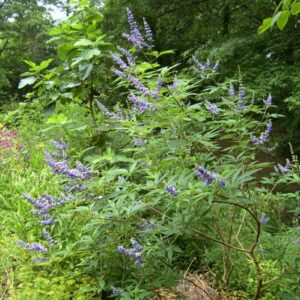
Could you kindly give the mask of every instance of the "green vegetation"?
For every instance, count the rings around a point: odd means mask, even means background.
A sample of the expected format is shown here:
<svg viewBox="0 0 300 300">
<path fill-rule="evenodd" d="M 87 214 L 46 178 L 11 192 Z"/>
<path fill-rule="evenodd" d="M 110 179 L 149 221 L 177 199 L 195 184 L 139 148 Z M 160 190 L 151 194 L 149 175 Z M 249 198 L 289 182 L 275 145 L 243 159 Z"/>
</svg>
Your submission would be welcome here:
<svg viewBox="0 0 300 300">
<path fill-rule="evenodd" d="M 21 300 L 100 299 L 292 299 L 299 299 L 300 196 L 299 121 L 297 25 L 298 1 L 230 1 L 154 1 L 104 1 L 101 5 L 95 1 L 20 1 L 0 0 L 0 225 L 0 298 Z M 66 9 L 66 18 L 58 22 L 52 20 L 44 4 L 53 4 Z"/>
</svg>

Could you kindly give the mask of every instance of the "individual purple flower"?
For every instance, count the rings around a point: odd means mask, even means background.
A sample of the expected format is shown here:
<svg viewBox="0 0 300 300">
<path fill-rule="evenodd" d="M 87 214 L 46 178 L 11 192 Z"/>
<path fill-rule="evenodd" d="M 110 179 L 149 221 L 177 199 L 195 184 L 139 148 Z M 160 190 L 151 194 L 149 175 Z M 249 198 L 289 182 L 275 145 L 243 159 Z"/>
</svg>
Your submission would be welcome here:
<svg viewBox="0 0 300 300">
<path fill-rule="evenodd" d="M 51 142 L 53 146 L 54 146 L 58 149 L 56 150 L 63 151 L 67 149 L 67 145 L 65 141 L 62 138 L 60 142 L 52 140 Z"/>
<path fill-rule="evenodd" d="M 262 213 L 262 214 L 259 220 L 260 224 L 267 224 L 270 218 L 269 219 L 265 213 Z"/>
<path fill-rule="evenodd" d="M 48 232 L 45 228 L 42 233 L 43 233 L 44 238 L 48 243 L 49 247 L 53 247 L 55 245 L 55 241 L 51 236 L 49 232 Z"/>
<path fill-rule="evenodd" d="M 218 186 L 220 187 L 224 187 L 226 185 L 226 181 L 223 179 L 222 179 L 218 181 Z"/>
<path fill-rule="evenodd" d="M 219 109 L 216 105 L 209 102 L 210 101 L 205 101 L 205 104 L 208 111 L 209 111 L 214 115 L 218 115 L 219 113 Z"/>
<path fill-rule="evenodd" d="M 270 120 L 266 126 L 266 131 L 269 133 L 271 133 L 272 129 L 272 123 Z"/>
<path fill-rule="evenodd" d="M 45 160 L 47 164 L 51 167 L 54 173 L 64 175 L 62 174 L 66 174 L 68 169 L 68 164 L 66 160 L 60 161 L 56 161 L 51 154 L 46 152 L 45 155 Z"/>
<path fill-rule="evenodd" d="M 18 239 L 17 244 L 20 246 L 30 251 L 41 252 L 39 253 L 44 253 L 48 252 L 48 249 L 42 245 L 38 243 L 35 242 L 31 244 L 23 242 L 24 241 L 19 240 Z"/>
<path fill-rule="evenodd" d="M 176 197 L 179 193 L 175 187 L 170 184 L 167 184 L 165 188 L 166 191 L 170 194 L 175 197 L 175 195 Z"/>
<path fill-rule="evenodd" d="M 267 99 L 262 101 L 264 102 L 264 103 L 266 107 L 273 105 L 272 104 L 272 96 L 273 95 L 269 94 Z"/>
<path fill-rule="evenodd" d="M 205 65 L 207 67 L 205 68 L 210 68 L 211 66 L 211 60 L 208 58 Z"/>
<path fill-rule="evenodd" d="M 121 78 L 126 78 L 126 74 L 123 72 L 117 69 L 114 68 L 113 67 L 111 71 L 116 75 Z"/>
<path fill-rule="evenodd" d="M 162 87 L 163 85 L 163 78 L 162 77 L 158 77 L 157 84 L 157 88 L 159 91 Z"/>
<path fill-rule="evenodd" d="M 192 58 L 195 64 L 198 69 L 198 71 L 202 72 L 203 71 L 207 69 L 207 65 L 206 64 L 202 64 L 193 54 Z"/>
<path fill-rule="evenodd" d="M 272 130 L 272 123 L 270 120 L 266 126 L 266 130 L 260 134 L 261 135 L 257 138 L 255 135 L 251 135 L 251 140 L 254 145 L 263 145 L 270 140 L 270 133 Z"/>
<path fill-rule="evenodd" d="M 148 220 L 144 219 L 142 219 L 142 223 L 138 224 L 136 224 L 136 227 L 141 230 L 143 230 L 143 231 L 151 228 L 156 226 L 156 223 L 152 221 L 150 223 Z"/>
<path fill-rule="evenodd" d="M 212 70 L 214 73 L 218 72 L 219 66 L 219 62 L 217 62 L 212 69 Z"/>
<path fill-rule="evenodd" d="M 286 162 L 285 166 L 283 166 L 280 164 L 278 164 L 278 165 L 274 167 L 276 173 L 283 175 L 283 174 L 287 174 L 289 171 L 289 170 L 292 166 L 292 165 L 289 159 L 286 159 Z"/>
<path fill-rule="evenodd" d="M 210 185 L 217 177 L 217 175 L 207 170 L 202 166 L 197 166 L 195 172 L 198 177 L 204 181 L 206 185 Z"/>
<path fill-rule="evenodd" d="M 143 248 L 135 239 L 131 238 L 130 240 L 131 244 L 135 251 L 141 251 Z"/>
<path fill-rule="evenodd" d="M 43 219 L 39 221 L 39 224 L 43 226 L 46 226 L 51 225 L 55 222 L 54 221 L 53 217 L 48 214 L 46 214 Z"/>
<path fill-rule="evenodd" d="M 229 95 L 231 96 L 235 96 L 235 89 L 233 84 L 231 83 L 229 88 L 228 91 Z"/>
<path fill-rule="evenodd" d="M 118 296 L 122 296 L 124 293 L 125 292 L 121 289 L 116 287 L 113 287 L 111 288 L 113 295 Z"/>
<path fill-rule="evenodd" d="M 142 256 L 140 252 L 143 248 L 136 240 L 132 238 L 130 240 L 132 247 L 133 248 L 127 249 L 123 246 L 118 246 L 118 251 L 128 257 L 133 257 L 135 260 L 135 264 L 139 265 L 143 263 L 142 258 Z"/>
<path fill-rule="evenodd" d="M 111 112 L 101 103 L 97 101 L 96 101 L 99 108 L 102 112 L 106 118 L 113 120 L 118 119 L 117 115 Z"/>
<path fill-rule="evenodd" d="M 142 92 L 143 96 L 147 97 L 148 95 L 149 97 L 150 93 L 148 89 L 134 76 L 130 74 L 129 73 L 128 78 L 133 85 L 138 91 Z"/>
<path fill-rule="evenodd" d="M 148 110 L 149 110 L 151 106 L 150 103 L 137 97 L 136 95 L 132 94 L 128 97 L 128 99 L 129 101 L 134 104 L 137 108 L 139 113 L 144 113 Z"/>
<path fill-rule="evenodd" d="M 115 63 L 119 65 L 117 66 L 121 67 L 119 68 L 124 71 L 125 70 L 129 67 L 128 66 L 122 59 L 122 58 L 115 54 L 112 54 L 112 58 Z"/>
<path fill-rule="evenodd" d="M 137 139 L 134 140 L 134 145 L 137 146 L 141 146 L 147 143 L 147 140 Z"/>
<path fill-rule="evenodd" d="M 129 65 L 129 66 L 133 66 L 135 64 L 134 62 L 134 58 L 132 54 L 127 50 L 119 46 L 117 46 L 118 50 L 125 56 L 127 61 Z"/>
<path fill-rule="evenodd" d="M 120 245 L 119 247 L 118 245 L 118 251 L 123 254 L 127 256 L 128 256 L 128 252 L 124 246 Z"/>
<path fill-rule="evenodd" d="M 174 81 L 172 84 L 168 85 L 168 87 L 170 90 L 174 90 L 178 88 L 179 86 L 178 82 Z"/>
</svg>

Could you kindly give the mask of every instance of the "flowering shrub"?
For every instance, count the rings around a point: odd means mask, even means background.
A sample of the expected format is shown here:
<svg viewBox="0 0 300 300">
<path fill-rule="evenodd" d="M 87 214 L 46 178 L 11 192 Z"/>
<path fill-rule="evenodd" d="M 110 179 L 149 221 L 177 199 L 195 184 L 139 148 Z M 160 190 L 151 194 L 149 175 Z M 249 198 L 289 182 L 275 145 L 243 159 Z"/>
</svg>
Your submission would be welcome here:
<svg viewBox="0 0 300 300">
<path fill-rule="evenodd" d="M 299 192 L 282 191 L 281 186 L 290 184 L 299 187 L 299 166 L 296 156 L 284 166 L 278 164 L 273 172 L 274 162 L 259 162 L 258 155 L 263 152 L 272 156 L 272 120 L 277 117 L 272 111 L 272 99 L 255 99 L 242 83 L 218 83 L 218 62 L 213 67 L 209 60 L 203 64 L 195 57 L 190 58 L 192 65 L 185 70 L 175 71 L 176 66 L 161 67 L 156 59 L 171 52 L 154 52 L 151 30 L 144 19 L 144 36 L 128 8 L 127 12 L 130 32 L 123 35 L 132 46 L 129 50 L 119 47 L 119 52 L 111 55 L 116 66 L 111 70 L 116 76 L 116 88 L 122 89 L 124 97 L 117 107 L 107 107 L 99 97 L 98 105 L 101 115 L 101 124 L 96 130 L 105 140 L 99 152 L 84 158 L 91 168 L 78 163 L 71 169 L 66 154 L 66 144 L 62 141 L 53 143 L 59 153 L 46 154 L 46 162 L 55 174 L 63 176 L 64 194 L 62 200 L 45 194 L 37 200 L 24 196 L 36 209 L 34 213 L 43 217 L 41 225 L 50 227 L 57 234 L 55 243 L 48 230 L 43 231 L 44 241 L 53 246 L 53 259 L 69 260 L 84 273 L 93 275 L 98 281 L 97 290 L 100 295 L 108 295 L 129 299 L 150 299 L 156 289 L 162 286 L 174 286 L 186 270 L 201 271 L 210 267 L 216 274 L 216 283 L 227 289 L 234 288 L 243 290 L 248 298 L 259 299 L 270 293 L 277 295 L 288 294 L 295 298 L 300 289 L 296 285 L 298 279 L 290 276 L 296 269 L 296 264 L 291 263 L 287 256 L 296 262 L 299 257 L 297 240 L 299 211 L 292 211 L 292 221 L 279 224 L 277 220 L 283 210 L 278 201 L 299 202 Z M 29 250 L 47 252 L 44 244 L 27 243 L 20 240 L 19 245 Z M 56 214 L 57 223 L 49 213 L 65 202 L 72 202 L 67 210 Z M 91 169 L 99 169 L 99 176 L 94 175 Z M 272 244 L 276 241 L 279 249 L 272 249 Z M 44 256 L 37 261 L 43 262 Z"/>
</svg>

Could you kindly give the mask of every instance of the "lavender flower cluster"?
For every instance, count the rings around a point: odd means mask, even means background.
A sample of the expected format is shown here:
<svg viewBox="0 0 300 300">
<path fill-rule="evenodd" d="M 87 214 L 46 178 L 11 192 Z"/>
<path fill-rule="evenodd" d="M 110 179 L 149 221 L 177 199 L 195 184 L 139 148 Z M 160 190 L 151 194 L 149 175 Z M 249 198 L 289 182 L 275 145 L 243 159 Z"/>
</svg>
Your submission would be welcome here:
<svg viewBox="0 0 300 300">
<path fill-rule="evenodd" d="M 195 173 L 199 178 L 203 180 L 206 185 L 208 185 L 212 184 L 213 181 L 217 179 L 218 175 L 209 171 L 202 166 L 197 166 L 195 170 Z M 223 187 L 226 185 L 226 181 L 223 179 L 222 179 L 218 181 L 218 186 Z"/>
<path fill-rule="evenodd" d="M 274 167 L 276 173 L 280 174 L 283 175 L 281 174 L 286 174 L 290 171 L 289 170 L 292 166 L 292 165 L 289 159 L 286 159 L 286 163 L 285 166 L 283 166 L 280 164 L 278 164 L 278 165 Z"/>
<path fill-rule="evenodd" d="M 251 142 L 255 145 L 263 145 L 267 142 L 268 142 L 270 138 L 270 134 L 272 130 L 272 123 L 270 120 L 269 122 L 266 126 L 266 130 L 264 132 L 263 131 L 259 137 L 256 137 L 256 135 L 251 134 Z"/>
<path fill-rule="evenodd" d="M 130 33 L 124 33 L 123 36 L 127 41 L 131 43 L 135 46 L 137 50 L 141 50 L 145 48 L 151 48 L 153 44 L 153 35 L 151 29 L 149 25 L 145 19 L 143 19 L 146 39 L 145 39 L 141 33 L 133 15 L 130 9 L 126 8 L 127 12 L 127 16 L 128 22 L 130 29 Z"/>
<path fill-rule="evenodd" d="M 206 59 L 208 60 L 204 63 L 202 64 L 193 54 L 192 58 L 197 68 L 197 72 L 203 76 L 203 72 L 207 70 L 210 70 L 215 73 L 218 71 L 219 66 L 219 62 L 217 62 L 213 67 L 210 60 L 211 59 Z"/>
<path fill-rule="evenodd" d="M 244 110 L 245 109 L 246 93 L 245 87 L 241 85 L 239 87 L 238 93 L 236 93 L 234 85 L 231 83 L 229 87 L 228 92 L 229 96 L 234 97 L 234 96 L 238 96 L 239 102 L 238 100 L 237 107 L 238 105 L 238 110 L 239 112 Z"/>
<path fill-rule="evenodd" d="M 138 112 L 142 114 L 149 110 L 151 108 L 151 104 L 148 102 L 142 99 L 141 99 L 134 94 L 132 92 L 128 98 L 128 100 L 132 103 L 133 103 L 136 108 Z"/>
<path fill-rule="evenodd" d="M 55 174 L 63 175 L 69 179 L 77 181 L 75 183 L 67 181 L 64 191 L 67 192 L 80 192 L 85 190 L 85 186 L 83 184 L 83 180 L 90 179 L 93 173 L 88 168 L 78 161 L 75 169 L 70 169 L 68 165 L 67 157 L 66 153 L 67 145 L 63 139 L 59 141 L 50 141 L 59 152 L 50 154 L 51 153 L 45 153 L 46 162 L 52 169 Z M 74 199 L 72 195 L 63 194 L 59 199 L 48 194 L 40 196 L 37 200 L 33 198 L 29 195 L 24 193 L 23 197 L 27 201 L 34 207 L 33 214 L 34 214 L 43 218 L 38 223 L 43 226 L 51 226 L 54 222 L 54 218 L 50 215 L 50 211 Z M 42 245 L 38 243 L 29 244 L 22 241 L 17 241 L 18 245 L 31 251 L 35 251 L 40 253 L 44 253 L 48 252 L 48 249 Z M 49 231 L 43 229 L 42 233 L 45 241 L 47 242 L 49 247 L 52 247 L 56 244 Z M 37 257 L 32 259 L 33 262 L 43 262 L 48 260 L 50 258 Z"/>
<path fill-rule="evenodd" d="M 219 109 L 216 105 L 209 102 L 210 101 L 205 101 L 205 104 L 208 111 L 209 111 L 214 115 L 218 115 L 219 113 Z"/>
<path fill-rule="evenodd" d="M 135 259 L 135 263 L 136 265 L 140 265 L 143 263 L 142 256 L 141 252 L 140 252 L 143 248 L 136 240 L 132 238 L 130 240 L 132 247 L 133 248 L 127 249 L 123 246 L 122 245 L 118 246 L 118 251 L 128 257 L 131 257 Z"/>
<path fill-rule="evenodd" d="M 179 194 L 178 190 L 173 186 L 171 184 L 167 184 L 165 188 L 166 191 L 170 194 L 175 197 L 176 196 Z"/>
<path fill-rule="evenodd" d="M 270 93 L 267 98 L 268 99 L 264 99 L 263 102 L 266 107 L 268 107 L 272 105 L 272 96 Z"/>
<path fill-rule="evenodd" d="M 114 296 L 122 296 L 124 292 L 121 288 L 113 287 L 111 289 Z"/>
</svg>

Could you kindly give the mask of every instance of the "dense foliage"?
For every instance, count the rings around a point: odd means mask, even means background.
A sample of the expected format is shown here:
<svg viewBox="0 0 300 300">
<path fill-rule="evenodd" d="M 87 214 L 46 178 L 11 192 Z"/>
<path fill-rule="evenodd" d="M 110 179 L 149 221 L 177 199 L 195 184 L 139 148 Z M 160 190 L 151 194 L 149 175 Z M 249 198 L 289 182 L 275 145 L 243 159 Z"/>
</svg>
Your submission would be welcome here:
<svg viewBox="0 0 300 300">
<path fill-rule="evenodd" d="M 290 61 L 284 41 L 297 35 L 291 27 L 283 35 L 277 31 L 263 37 L 258 35 L 257 30 L 268 9 L 270 15 L 276 6 L 271 0 L 242 4 L 238 1 L 173 1 L 171 6 L 164 1 L 106 1 L 104 7 L 88 0 L 68 2 L 68 17 L 49 31 L 50 40 L 41 46 L 51 47 L 51 56 L 41 60 L 33 56 L 25 59 L 28 69 L 22 73 L 18 86 L 26 101 L 17 105 L 17 109 L 1 114 L 0 137 L 0 211 L 1 299 L 166 299 L 172 298 L 183 299 L 299 299 L 299 239 L 300 166 L 294 147 L 298 145 L 294 140 L 281 139 L 284 113 L 290 109 L 290 137 L 298 134 L 293 128 L 298 121 L 296 96 L 286 93 L 288 75 L 296 86 L 297 63 Z M 279 78 L 266 85 L 271 67 Z M 278 146 L 283 140 L 287 145 L 283 152 Z M 256 23 L 250 20 L 254 13 L 260 21 Z M 273 37 L 281 41 L 277 46 L 272 43 Z M 242 48 L 246 46 L 251 50 L 248 54 Z M 16 85 L 10 95 L 15 98 Z M 282 97 L 289 97 L 281 104 Z M 124 4 L 132 8 L 124 10 Z"/>
</svg>

